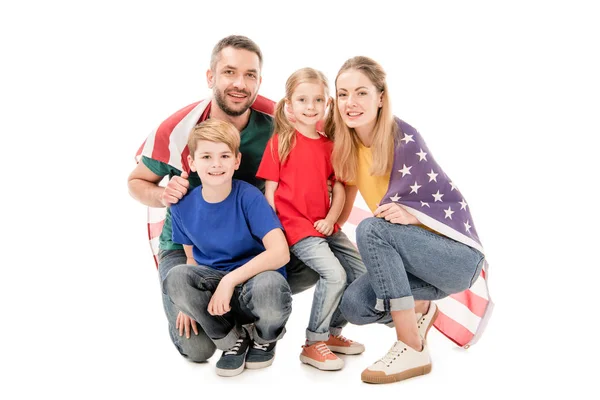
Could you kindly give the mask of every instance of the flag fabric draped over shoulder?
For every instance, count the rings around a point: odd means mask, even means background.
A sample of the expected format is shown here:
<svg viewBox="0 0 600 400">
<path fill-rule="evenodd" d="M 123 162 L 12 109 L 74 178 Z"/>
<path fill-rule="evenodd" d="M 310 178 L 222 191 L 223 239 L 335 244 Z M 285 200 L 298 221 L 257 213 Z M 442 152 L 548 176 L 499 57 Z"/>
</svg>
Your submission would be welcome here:
<svg viewBox="0 0 600 400">
<path fill-rule="evenodd" d="M 425 179 L 435 175 L 440 186 L 441 202 L 435 200 L 429 192 L 429 207 L 423 206 L 416 196 L 411 196 L 411 186 L 406 186 L 405 181 L 400 179 L 401 187 L 390 187 L 391 193 L 386 194 L 386 202 L 395 201 L 403 205 L 409 212 L 413 213 L 426 225 L 456 240 L 455 236 L 467 240 L 469 245 L 483 252 L 470 216 L 466 219 L 459 219 L 459 211 L 465 211 L 466 206 L 461 210 L 462 203 L 448 202 L 449 198 L 461 200 L 458 190 L 447 178 L 435 163 L 417 132 L 410 126 L 402 122 L 402 132 L 406 132 L 402 138 L 403 146 L 399 147 L 400 155 L 395 157 L 392 180 L 399 174 L 398 170 L 404 168 L 404 176 L 415 177 L 417 169 L 432 168 L 431 174 L 420 178 Z M 440 309 L 440 313 L 435 323 L 436 328 L 457 344 L 464 347 L 474 344 L 482 332 L 493 305 L 489 297 L 486 279 L 487 263 L 481 276 L 470 289 L 437 302 Z M 179 170 L 189 172 L 187 140 L 190 132 L 196 124 L 209 118 L 211 99 L 209 98 L 184 107 L 165 120 L 147 138 L 135 154 L 137 163 L 144 156 L 166 163 Z M 159 239 L 166 215 L 166 209 L 148 207 L 147 232 L 156 267 L 158 266 Z M 361 220 L 373 216 L 365 205 L 354 205 L 350 218 L 343 229 L 354 242 L 356 227 Z M 274 112 L 274 102 L 259 95 L 253 104 L 252 109 L 272 116 Z M 451 209 L 440 216 L 435 212 L 441 212 L 442 205 Z M 448 230 L 441 225 L 448 226 L 452 231 L 452 235 L 447 234 Z M 416 149 L 421 155 L 410 155 Z M 426 162 L 414 169 L 420 161 Z M 426 193 L 419 188 L 417 192 Z M 422 216 L 426 216 L 426 220 L 421 220 Z M 396 165 L 402 162 L 407 165 Z"/>
</svg>

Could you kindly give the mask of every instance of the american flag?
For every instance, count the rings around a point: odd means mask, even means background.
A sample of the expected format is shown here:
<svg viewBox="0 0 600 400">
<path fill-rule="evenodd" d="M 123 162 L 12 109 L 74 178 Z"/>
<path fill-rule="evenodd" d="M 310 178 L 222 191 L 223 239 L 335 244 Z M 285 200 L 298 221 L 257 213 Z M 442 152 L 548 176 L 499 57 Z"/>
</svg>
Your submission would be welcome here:
<svg viewBox="0 0 600 400">
<path fill-rule="evenodd" d="M 441 170 L 431 155 L 417 131 L 409 125 L 399 120 L 403 134 L 400 149 L 401 155 L 395 157 L 392 176 L 397 183 L 392 186 L 381 203 L 394 201 L 401 204 L 424 224 L 441 233 L 475 248 L 483 252 L 469 213 L 467 204 L 456 187 Z M 480 277 L 470 289 L 436 302 L 440 311 L 434 325 L 440 332 L 460 346 L 467 348 L 478 340 L 492 311 L 493 305 L 487 288 L 487 262 Z M 179 170 L 189 172 L 187 140 L 190 132 L 196 124 L 208 118 L 212 99 L 208 98 L 183 108 L 168 118 L 151 133 L 138 150 L 136 157 L 137 163 L 144 156 L 166 163 Z M 148 207 L 147 232 L 156 268 L 158 266 L 159 239 L 166 215 L 166 209 Z M 366 205 L 359 199 L 353 208 L 351 215 L 342 230 L 355 242 L 355 230 L 361 219 L 373 216 Z M 255 111 L 266 113 L 272 116 L 274 112 L 274 102 L 259 95 L 252 106 Z"/>
</svg>

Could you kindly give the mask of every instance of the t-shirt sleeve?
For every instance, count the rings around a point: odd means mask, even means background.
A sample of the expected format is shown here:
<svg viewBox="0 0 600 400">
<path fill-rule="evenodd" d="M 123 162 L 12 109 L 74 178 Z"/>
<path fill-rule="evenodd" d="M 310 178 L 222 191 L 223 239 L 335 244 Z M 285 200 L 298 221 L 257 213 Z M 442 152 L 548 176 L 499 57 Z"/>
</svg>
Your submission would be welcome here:
<svg viewBox="0 0 600 400">
<path fill-rule="evenodd" d="M 245 216 L 252 235 L 262 240 L 266 234 L 275 229 L 283 229 L 281 224 L 277 216 L 262 193 L 257 189 L 244 196 L 245 203 L 244 208 Z"/>
<path fill-rule="evenodd" d="M 145 156 L 143 156 L 141 160 L 146 167 L 155 174 L 159 176 L 175 175 L 179 175 L 181 172 L 165 163 L 153 159 Z"/>
<path fill-rule="evenodd" d="M 185 245 L 193 245 L 192 241 L 189 238 L 186 234 L 183 226 L 180 214 L 180 208 L 175 204 L 170 207 L 171 214 L 172 220 L 172 239 L 174 243 Z"/>
<path fill-rule="evenodd" d="M 273 137 L 269 140 L 267 144 L 260 164 L 256 176 L 258 178 L 278 182 L 279 178 L 280 165 L 278 151 L 278 135 L 273 135 Z"/>
</svg>

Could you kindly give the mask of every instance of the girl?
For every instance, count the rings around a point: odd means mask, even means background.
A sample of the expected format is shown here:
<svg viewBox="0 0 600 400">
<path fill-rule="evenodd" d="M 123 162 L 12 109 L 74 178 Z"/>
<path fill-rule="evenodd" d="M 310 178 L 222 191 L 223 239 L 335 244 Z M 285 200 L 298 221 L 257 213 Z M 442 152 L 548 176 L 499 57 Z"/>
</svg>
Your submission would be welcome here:
<svg viewBox="0 0 600 400">
<path fill-rule="evenodd" d="M 266 148 L 256 177 L 266 180 L 265 195 L 281 220 L 291 251 L 309 267 L 321 275 L 315 289 L 310 318 L 306 334 L 306 342 L 300 356 L 302 362 L 323 370 L 339 370 L 345 363 L 333 353 L 358 354 L 364 352 L 364 346 L 341 336 L 342 327 L 347 323 L 338 308 L 343 292 L 347 285 L 367 271 L 356 249 L 336 223 L 344 205 L 345 193 L 343 184 L 335 179 L 331 158 L 333 144 L 330 137 L 324 136 L 317 131 L 317 123 L 324 118 L 328 97 L 328 85 L 325 76 L 319 71 L 309 68 L 303 68 L 293 73 L 286 82 L 286 96 L 277 105 L 276 109 L 274 134 Z M 327 180 L 334 180 L 332 199 L 330 199 Z M 289 122 L 285 111 L 286 107 L 293 123 Z"/>
<path fill-rule="evenodd" d="M 357 324 L 380 322 L 395 326 L 397 341 L 383 358 L 364 370 L 361 377 L 363 381 L 373 383 L 388 383 L 428 373 L 432 368 L 425 337 L 437 314 L 437 306 L 429 301 L 467 290 L 480 275 L 485 261 L 482 248 L 466 203 L 456 186 L 441 170 L 417 130 L 391 114 L 385 73 L 379 64 L 366 57 L 354 57 L 343 64 L 336 78 L 336 106 L 328 118 L 325 131 L 336 134 L 332 160 L 338 179 L 354 182 L 356 186 L 346 186 L 346 205 L 338 221 L 343 222 L 347 219 L 358 189 L 375 216 L 364 219 L 357 228 L 357 244 L 368 273 L 348 286 L 341 304 L 341 309 L 350 322 Z"/>
</svg>

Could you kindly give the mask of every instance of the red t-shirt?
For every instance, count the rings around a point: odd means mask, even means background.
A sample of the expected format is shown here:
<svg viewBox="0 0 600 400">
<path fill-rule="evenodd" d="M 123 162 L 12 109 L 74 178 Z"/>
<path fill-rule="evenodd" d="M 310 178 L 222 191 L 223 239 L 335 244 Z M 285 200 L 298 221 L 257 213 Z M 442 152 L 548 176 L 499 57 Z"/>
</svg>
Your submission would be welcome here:
<svg viewBox="0 0 600 400">
<path fill-rule="evenodd" d="M 333 142 L 323 136 L 317 139 L 311 139 L 295 131 L 295 144 L 282 166 L 278 154 L 278 134 L 273 135 L 266 147 L 262 160 L 257 173 L 257 177 L 279 183 L 274 197 L 276 210 L 286 234 L 287 241 L 290 246 L 307 237 L 312 236 L 325 237 L 314 228 L 314 222 L 325 218 L 330 208 L 330 199 L 327 184 L 328 179 L 334 180 L 334 173 L 331 161 L 331 155 L 333 148 Z M 334 224 L 334 233 L 340 230 L 339 226 Z"/>
</svg>

